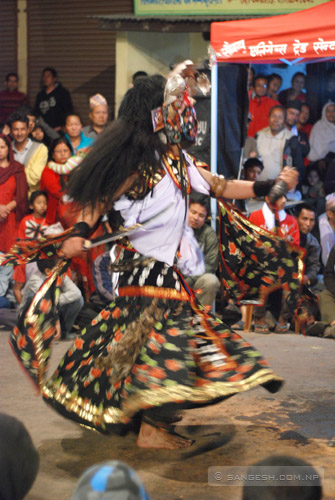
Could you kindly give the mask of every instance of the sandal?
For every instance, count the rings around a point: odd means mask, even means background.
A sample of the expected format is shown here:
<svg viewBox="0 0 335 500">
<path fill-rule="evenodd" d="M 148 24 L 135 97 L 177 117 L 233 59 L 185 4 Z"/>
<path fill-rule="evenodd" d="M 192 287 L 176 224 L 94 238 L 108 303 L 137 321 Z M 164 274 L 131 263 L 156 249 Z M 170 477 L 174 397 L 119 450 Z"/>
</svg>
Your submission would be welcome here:
<svg viewBox="0 0 335 500">
<path fill-rule="evenodd" d="M 231 326 L 231 329 L 234 330 L 244 330 L 244 322 L 243 320 L 239 320 L 238 322 Z"/>
<path fill-rule="evenodd" d="M 285 323 L 287 324 L 282 325 L 277 322 L 276 321 L 275 332 L 276 333 L 281 333 L 279 334 L 288 333 L 290 330 L 290 323 Z"/>
<path fill-rule="evenodd" d="M 254 332 L 257 333 L 261 333 L 266 334 L 270 333 L 270 329 L 269 329 L 268 325 L 264 324 L 263 325 L 259 324 L 254 324 Z"/>
</svg>

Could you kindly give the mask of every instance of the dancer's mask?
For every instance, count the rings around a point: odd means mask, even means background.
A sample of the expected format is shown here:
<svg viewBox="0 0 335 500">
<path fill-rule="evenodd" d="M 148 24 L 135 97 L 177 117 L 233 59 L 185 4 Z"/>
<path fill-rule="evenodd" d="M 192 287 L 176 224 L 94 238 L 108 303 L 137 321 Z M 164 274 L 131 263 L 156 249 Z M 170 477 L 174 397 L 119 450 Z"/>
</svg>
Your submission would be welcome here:
<svg viewBox="0 0 335 500">
<path fill-rule="evenodd" d="M 164 91 L 164 102 L 162 106 L 151 111 L 154 132 L 164 131 L 167 141 L 171 144 L 188 143 L 195 144 L 198 130 L 198 123 L 194 106 L 195 102 L 192 96 L 200 92 L 206 95 L 210 90 L 210 83 L 207 76 L 193 69 L 193 62 L 187 61 L 176 67 L 167 80 Z"/>
</svg>

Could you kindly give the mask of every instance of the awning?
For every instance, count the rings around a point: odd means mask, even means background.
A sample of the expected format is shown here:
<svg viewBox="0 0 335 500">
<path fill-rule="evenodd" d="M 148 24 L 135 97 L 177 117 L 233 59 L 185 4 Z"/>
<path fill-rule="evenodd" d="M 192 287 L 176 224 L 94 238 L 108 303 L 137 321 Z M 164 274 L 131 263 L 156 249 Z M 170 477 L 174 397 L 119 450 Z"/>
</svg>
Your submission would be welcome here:
<svg viewBox="0 0 335 500">
<path fill-rule="evenodd" d="M 289 64 L 300 62 L 312 62 L 322 59 L 335 57 L 335 0 L 308 9 L 290 14 L 251 20 L 242 20 L 227 22 L 214 22 L 211 27 L 211 45 L 219 62 L 260 63 L 272 63 L 285 62 Z"/>
</svg>

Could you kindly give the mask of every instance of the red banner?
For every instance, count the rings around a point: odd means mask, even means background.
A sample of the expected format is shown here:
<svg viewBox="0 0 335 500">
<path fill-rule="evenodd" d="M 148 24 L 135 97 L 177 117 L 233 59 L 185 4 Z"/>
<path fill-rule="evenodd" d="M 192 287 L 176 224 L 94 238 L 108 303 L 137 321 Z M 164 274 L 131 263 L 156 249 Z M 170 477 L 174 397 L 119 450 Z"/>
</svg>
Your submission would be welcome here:
<svg viewBox="0 0 335 500">
<path fill-rule="evenodd" d="M 304 62 L 310 62 L 324 58 L 335 58 L 335 0 L 331 1 L 309 9 L 290 14 L 250 20 L 233 21 L 212 23 L 211 28 L 211 45 L 219 62 L 232 62 L 249 63 L 254 61 L 258 63 L 273 63 L 285 60 Z"/>
</svg>

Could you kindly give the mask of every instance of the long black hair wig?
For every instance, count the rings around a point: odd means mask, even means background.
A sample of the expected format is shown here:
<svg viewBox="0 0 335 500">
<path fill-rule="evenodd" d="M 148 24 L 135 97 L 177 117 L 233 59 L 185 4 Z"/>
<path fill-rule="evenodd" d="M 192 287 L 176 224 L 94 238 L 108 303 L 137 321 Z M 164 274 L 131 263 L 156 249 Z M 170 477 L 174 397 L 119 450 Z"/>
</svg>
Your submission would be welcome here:
<svg viewBox="0 0 335 500">
<path fill-rule="evenodd" d="M 151 117 L 151 110 L 162 106 L 165 80 L 160 74 L 149 77 L 142 77 L 136 80 L 133 87 L 127 91 L 120 106 L 118 117 L 98 139 L 90 152 L 70 176 L 67 191 L 70 197 L 81 206 L 94 208 L 103 201 L 107 210 L 111 208 L 113 195 L 133 172 L 139 172 L 139 183 L 142 174 L 148 172 L 152 168 L 159 168 L 159 158 L 166 150 L 166 146 L 160 139 L 158 134 L 154 134 Z"/>
</svg>

